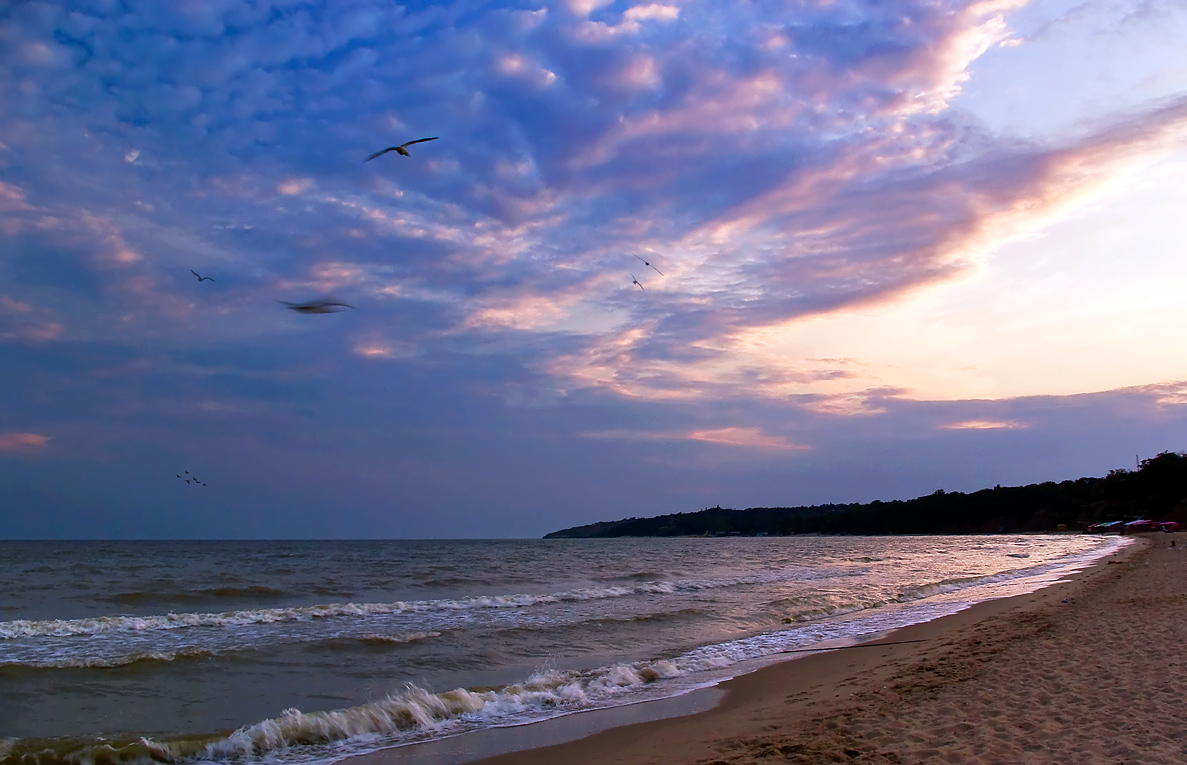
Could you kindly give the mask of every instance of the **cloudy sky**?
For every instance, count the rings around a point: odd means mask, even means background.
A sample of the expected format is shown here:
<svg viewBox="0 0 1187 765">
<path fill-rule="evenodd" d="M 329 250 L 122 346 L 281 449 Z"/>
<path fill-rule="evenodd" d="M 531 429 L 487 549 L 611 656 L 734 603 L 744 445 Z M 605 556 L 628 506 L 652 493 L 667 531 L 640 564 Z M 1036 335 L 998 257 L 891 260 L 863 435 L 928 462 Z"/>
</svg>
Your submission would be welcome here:
<svg viewBox="0 0 1187 765">
<path fill-rule="evenodd" d="M 702 509 L 862 501 L 1104 474 L 1164 450 L 1187 451 L 1187 6 L 1180 0 L 504 0 L 400 4 L 378 0 L 19 0 L 0 9 L 0 537 L 530 537 L 579 523 Z M 300 315 L 278 303 L 330 297 L 355 307 L 334 314 Z M 365 162 L 372 151 L 430 135 L 439 139 Z M 174 477 L 186 469 L 207 484 L 196 488 Z"/>
</svg>

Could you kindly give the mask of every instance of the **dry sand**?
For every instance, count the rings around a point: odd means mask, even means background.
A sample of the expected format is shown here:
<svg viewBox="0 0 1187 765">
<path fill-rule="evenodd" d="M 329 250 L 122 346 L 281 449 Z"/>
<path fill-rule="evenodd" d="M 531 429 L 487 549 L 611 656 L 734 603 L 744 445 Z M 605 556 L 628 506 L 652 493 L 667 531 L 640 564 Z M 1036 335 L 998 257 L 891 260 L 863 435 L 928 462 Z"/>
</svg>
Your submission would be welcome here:
<svg viewBox="0 0 1187 765">
<path fill-rule="evenodd" d="M 877 642 L 924 639 L 923 643 L 839 650 L 775 665 L 722 684 L 727 693 L 719 706 L 699 714 L 614 728 L 568 743 L 506 754 L 481 761 L 486 765 L 605 764 L 708 765 L 786 762 L 809 763 L 1187 763 L 1187 697 L 1182 654 L 1187 627 L 1187 534 L 1153 534 L 1068 581 L 1026 596 L 985 603 L 952 616 L 897 631 Z"/>
</svg>

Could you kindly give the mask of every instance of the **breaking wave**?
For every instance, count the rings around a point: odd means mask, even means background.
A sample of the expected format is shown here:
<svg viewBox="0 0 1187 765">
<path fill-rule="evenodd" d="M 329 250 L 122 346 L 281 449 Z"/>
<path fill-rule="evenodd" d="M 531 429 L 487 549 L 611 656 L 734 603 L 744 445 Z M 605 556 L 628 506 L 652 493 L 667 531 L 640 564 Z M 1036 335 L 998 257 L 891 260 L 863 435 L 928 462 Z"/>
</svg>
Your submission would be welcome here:
<svg viewBox="0 0 1187 765">
<path fill-rule="evenodd" d="M 540 671 L 524 682 L 493 690 L 476 691 L 459 688 L 437 694 L 410 683 L 404 690 L 368 704 L 328 711 L 303 712 L 295 708 L 226 735 L 179 737 L 174 739 L 17 741 L 0 742 L 0 765 L 93 765 L 97 763 L 205 761 L 210 760 L 239 762 L 284 752 L 286 761 L 305 761 L 326 758 L 326 745 L 335 745 L 335 757 L 359 751 L 457 733 L 491 725 L 536 720 L 611 704 L 622 696 L 658 680 L 683 674 L 671 661 L 658 661 L 579 672 Z"/>
</svg>

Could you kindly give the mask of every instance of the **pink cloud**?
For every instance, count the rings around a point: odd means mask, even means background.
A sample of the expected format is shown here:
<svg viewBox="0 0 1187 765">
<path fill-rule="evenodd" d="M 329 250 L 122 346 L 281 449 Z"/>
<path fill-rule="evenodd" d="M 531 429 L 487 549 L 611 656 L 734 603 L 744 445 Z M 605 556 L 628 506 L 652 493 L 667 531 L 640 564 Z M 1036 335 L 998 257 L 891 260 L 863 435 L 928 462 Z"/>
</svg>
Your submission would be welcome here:
<svg viewBox="0 0 1187 765">
<path fill-rule="evenodd" d="M 365 281 L 368 275 L 365 267 L 359 264 L 337 261 L 318 263 L 311 267 L 310 272 L 313 279 L 318 287 L 324 289 L 333 289 L 345 286 L 357 285 Z"/>
<path fill-rule="evenodd" d="M 31 306 L 27 303 L 17 301 L 6 295 L 0 295 L 0 310 L 11 313 L 18 313 L 23 314 L 27 313 L 31 310 Z"/>
<path fill-rule="evenodd" d="M 680 10 L 678 6 L 649 3 L 651 4 L 634 6 L 626 10 L 623 15 L 624 19 L 634 21 L 647 20 L 674 21 L 680 16 Z"/>
<path fill-rule="evenodd" d="M 0 450 L 7 451 L 24 451 L 32 449 L 42 449 L 51 438 L 42 434 L 23 432 L 0 433 Z"/>
<path fill-rule="evenodd" d="M 518 53 L 509 53 L 498 58 L 495 63 L 495 70 L 503 75 L 520 79 L 538 88 L 548 87 L 557 81 L 556 73 L 542 66 L 536 62 Z"/>
<path fill-rule="evenodd" d="M 25 191 L 20 187 L 0 181 L 0 213 L 25 212 L 35 209 L 28 203 Z"/>
<path fill-rule="evenodd" d="M 1187 405 L 1187 381 L 1177 381 L 1173 382 L 1142 386 L 1122 390 L 1130 390 L 1153 397 L 1155 406 L 1162 408 L 1177 407 Z"/>
<path fill-rule="evenodd" d="M 940 426 L 944 429 L 953 430 L 987 430 L 1010 429 L 1023 429 L 1027 427 L 1025 423 L 1009 420 L 969 420 Z"/>
<path fill-rule="evenodd" d="M 279 193 L 288 196 L 294 196 L 302 194 L 314 187 L 315 183 L 312 178 L 304 177 L 302 178 L 289 178 L 279 183 L 276 188 Z"/>
<path fill-rule="evenodd" d="M 804 409 L 823 414 L 848 417 L 876 415 L 886 412 L 886 408 L 882 405 L 873 403 L 876 393 L 880 399 L 892 395 L 884 390 L 867 390 L 831 395 L 811 396 L 803 403 L 798 406 Z"/>
<path fill-rule="evenodd" d="M 608 4 L 611 0 L 568 0 L 567 5 L 568 9 L 574 14 L 582 18 L 587 17 L 595 10 Z"/>
<path fill-rule="evenodd" d="M 662 85 L 662 78 L 654 56 L 638 56 L 621 68 L 609 82 L 612 86 L 629 89 L 651 89 Z"/>
<path fill-rule="evenodd" d="M 369 331 L 356 338 L 353 350 L 354 354 L 365 359 L 374 360 L 387 360 L 399 358 L 406 358 L 418 354 L 418 349 L 415 344 L 404 340 L 394 340 L 377 331 Z"/>
<path fill-rule="evenodd" d="M 639 34 L 642 28 L 642 22 L 669 23 L 678 19 L 681 11 L 677 6 L 652 3 L 629 8 L 623 13 L 619 24 L 585 20 L 576 25 L 572 30 L 572 34 L 578 41 L 592 44 L 607 43 L 620 36 L 633 36 Z M 577 16 L 588 17 L 591 11 L 605 4 L 608 0 L 575 0 L 570 6 Z"/>
<path fill-rule="evenodd" d="M 0 295 L 0 340 L 10 340 L 37 343 L 50 341 L 58 337 L 64 332 L 64 326 L 50 310 L 35 306 L 28 302 L 16 300 L 6 295 Z"/>
<path fill-rule="evenodd" d="M 1008 39 L 1011 34 L 1005 18 L 1008 13 L 1026 6 L 1031 0 L 982 0 L 969 4 L 954 13 L 929 18 L 926 22 L 947 27 L 937 35 L 935 45 L 917 47 L 905 65 L 898 64 L 894 73 L 878 72 L 880 62 L 874 60 L 866 74 L 878 77 L 897 87 L 900 94 L 889 103 L 889 110 L 907 114 L 924 111 L 936 113 L 947 107 L 949 101 L 960 92 L 962 84 L 970 78 L 969 66 L 985 52 Z"/>
<path fill-rule="evenodd" d="M 510 328 L 524 330 L 531 330 L 554 325 L 568 316 L 568 307 L 577 302 L 577 298 L 560 298 L 537 295 L 522 295 L 494 302 L 490 305 L 476 309 L 465 320 L 466 328 L 481 329 Z"/>
<path fill-rule="evenodd" d="M 51 231 L 63 226 L 63 220 L 48 214 L 47 209 L 31 204 L 28 200 L 26 190 L 18 186 L 0 181 L 0 233 L 13 236 L 26 231 Z"/>
<path fill-rule="evenodd" d="M 767 435 L 759 428 L 730 427 L 710 430 L 695 431 L 689 434 L 688 438 L 717 444 L 753 448 L 800 450 L 807 450 L 809 446 L 791 442 L 782 437 Z"/>
<path fill-rule="evenodd" d="M 796 450 L 809 450 L 809 446 L 792 442 L 782 437 L 767 434 L 759 427 L 727 427 L 723 428 L 688 431 L 641 431 L 619 430 L 593 431 L 583 434 L 588 438 L 612 440 L 651 441 L 697 441 L 721 445 L 761 449 Z"/>
</svg>

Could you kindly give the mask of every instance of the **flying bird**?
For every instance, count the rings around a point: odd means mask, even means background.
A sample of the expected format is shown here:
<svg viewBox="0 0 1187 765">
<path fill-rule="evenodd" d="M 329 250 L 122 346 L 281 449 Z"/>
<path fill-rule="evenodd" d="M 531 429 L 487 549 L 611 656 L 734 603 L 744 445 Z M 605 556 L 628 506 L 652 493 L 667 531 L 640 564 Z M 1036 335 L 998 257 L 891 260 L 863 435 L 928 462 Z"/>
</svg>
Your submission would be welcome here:
<svg viewBox="0 0 1187 765">
<path fill-rule="evenodd" d="M 411 156 L 405 148 L 411 145 L 428 141 L 437 140 L 438 137 L 430 137 L 410 141 L 398 146 L 392 146 L 374 153 L 367 157 L 364 162 L 374 159 L 388 152 L 394 151 L 403 156 Z"/>
<path fill-rule="evenodd" d="M 214 279 L 210 277 L 203 277 L 201 276 L 191 269 L 191 273 L 193 273 L 198 279 L 199 283 L 207 280 L 214 281 Z"/>
<path fill-rule="evenodd" d="M 345 308 L 354 308 L 353 306 L 335 301 L 321 299 L 299 303 L 293 303 L 286 301 L 276 301 L 283 304 L 290 309 L 299 313 L 310 314 L 320 314 L 338 312 Z"/>
<path fill-rule="evenodd" d="M 631 274 L 632 280 L 634 284 L 640 287 L 640 289 L 644 289 L 642 284 Z"/>
<path fill-rule="evenodd" d="M 663 275 L 663 273 L 659 271 L 656 267 L 646 260 L 640 256 L 636 255 L 634 256 L 639 259 L 643 262 L 645 266 L 650 267 L 654 270 L 661 275 Z"/>
</svg>

